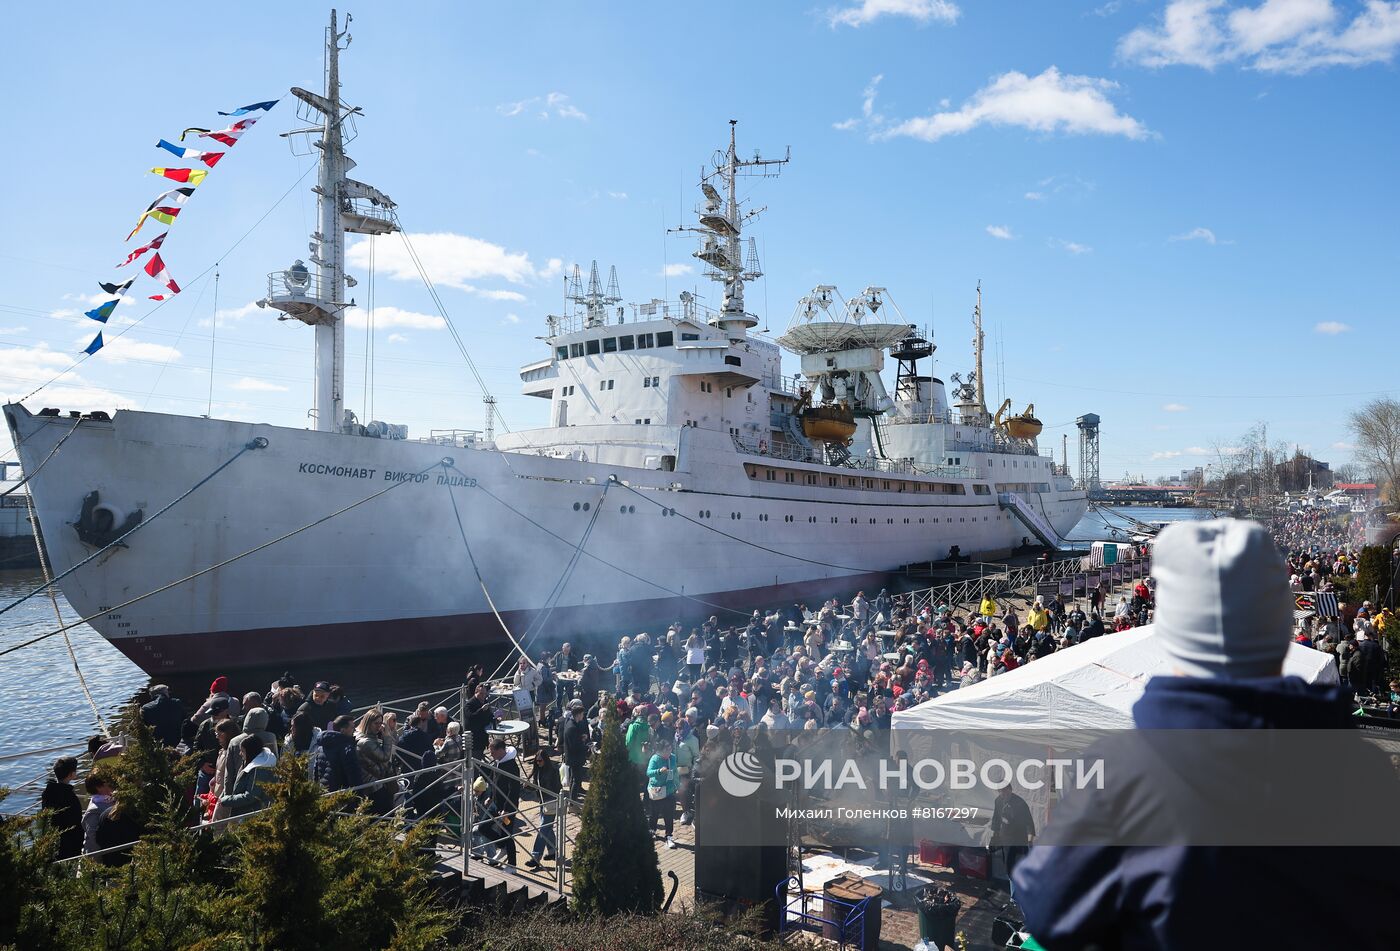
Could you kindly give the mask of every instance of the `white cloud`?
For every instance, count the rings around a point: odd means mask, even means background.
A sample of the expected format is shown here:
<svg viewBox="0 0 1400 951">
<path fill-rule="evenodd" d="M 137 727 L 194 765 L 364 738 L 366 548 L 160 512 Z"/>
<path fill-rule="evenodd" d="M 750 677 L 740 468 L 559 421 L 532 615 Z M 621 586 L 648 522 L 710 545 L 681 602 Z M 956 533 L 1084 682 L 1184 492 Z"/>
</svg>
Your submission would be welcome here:
<svg viewBox="0 0 1400 951">
<path fill-rule="evenodd" d="M 679 277 L 692 274 L 694 270 L 692 265 L 684 263 L 672 263 L 664 266 L 662 276 L 667 277 Z"/>
<path fill-rule="evenodd" d="M 0 394 L 17 400 L 71 367 L 77 362 L 76 355 L 53 350 L 45 342 L 36 346 L 25 348 L 0 348 Z M 77 372 L 70 372 L 59 381 L 47 386 L 34 401 L 45 406 L 58 406 L 66 410 L 88 411 L 98 409 L 128 408 L 134 405 L 131 400 L 87 382 Z M 82 340 L 80 346 L 85 346 L 91 338 Z"/>
<path fill-rule="evenodd" d="M 1151 67 L 1187 65 L 1210 69 L 1229 62 L 1265 72 L 1301 73 L 1331 65 L 1357 66 L 1393 60 L 1400 49 L 1400 0 L 1366 0 L 1347 23 L 1332 0 L 1264 0 L 1256 6 L 1231 6 L 1223 0 L 1170 0 L 1159 24 L 1137 28 L 1119 40 L 1119 58 Z"/>
<path fill-rule="evenodd" d="M 434 284 L 453 288 L 491 300 L 522 302 L 527 299 L 521 292 L 481 288 L 469 282 L 484 279 L 498 279 L 519 285 L 556 277 L 562 269 L 562 260 L 552 257 L 544 268 L 537 269 L 526 252 L 510 251 L 499 245 L 474 237 L 447 232 L 408 235 L 424 269 Z M 397 280 L 418 281 L 420 277 L 403 241 L 380 241 L 375 249 L 376 269 Z M 347 252 L 347 261 L 353 266 L 368 269 L 370 241 L 363 239 L 350 246 Z"/>
<path fill-rule="evenodd" d="M 244 377 L 229 385 L 231 389 L 242 391 L 257 392 L 286 392 L 289 388 L 279 384 L 268 381 L 250 377 Z"/>
<path fill-rule="evenodd" d="M 1161 460 L 1177 458 L 1183 454 L 1179 451 L 1156 451 L 1151 454 L 1151 460 Z"/>
<path fill-rule="evenodd" d="M 1314 327 L 1314 332 L 1327 335 L 1338 335 L 1350 331 L 1352 328 L 1346 323 L 1335 321 L 1326 321 L 1317 323 Z"/>
<path fill-rule="evenodd" d="M 885 117 L 875 111 L 875 104 L 878 94 L 878 87 L 883 78 L 883 74 L 876 74 L 870 81 L 862 92 L 861 116 L 847 119 L 840 122 L 833 123 L 833 128 L 843 131 L 851 130 L 864 124 L 873 127 L 882 125 Z"/>
<path fill-rule="evenodd" d="M 1201 227 L 1197 227 L 1189 231 L 1181 234 L 1170 236 L 1168 240 L 1174 242 L 1199 240 L 1211 245 L 1217 244 L 1217 238 L 1213 231 L 1207 228 Z"/>
<path fill-rule="evenodd" d="M 515 325 L 520 323 L 520 317 L 514 313 L 507 313 L 503 319 L 503 323 Z"/>
<path fill-rule="evenodd" d="M 1092 247 L 1075 242 L 1062 239 L 1051 239 L 1051 245 L 1075 255 L 1080 255 L 1088 253 L 1092 253 Z"/>
<path fill-rule="evenodd" d="M 0 326 L 0 335 L 18 335 L 27 333 L 30 329 L 26 326 Z"/>
<path fill-rule="evenodd" d="M 1042 192 L 1030 191 L 1025 193 L 1025 199 L 1032 201 L 1042 201 L 1046 198 Z"/>
<path fill-rule="evenodd" d="M 445 324 L 440 316 L 403 310 L 392 306 L 379 306 L 373 309 L 373 323 L 376 330 L 391 328 L 405 328 L 421 330 L 445 330 Z M 369 316 L 364 309 L 354 308 L 346 310 L 346 326 L 362 329 L 366 327 Z"/>
<path fill-rule="evenodd" d="M 1121 0 L 1108 0 L 1110 1 L 1090 11 L 1095 15 L 1102 17 L 1110 16 L 1118 12 L 1122 5 Z"/>
<path fill-rule="evenodd" d="M 1331 446 L 1332 449 L 1340 451 L 1349 451 L 1355 449 L 1354 445 L 1345 441 L 1336 441 Z"/>
<path fill-rule="evenodd" d="M 1193 446 L 1183 450 L 1183 454 L 1194 456 L 1205 456 L 1212 455 L 1211 450 L 1205 447 Z"/>
<path fill-rule="evenodd" d="M 1258 7 L 1234 9 L 1228 15 L 1229 30 L 1236 39 L 1239 50 L 1244 53 L 1257 53 L 1269 47 L 1294 41 L 1331 23 L 1337 14 L 1330 0 L 1267 0 Z"/>
<path fill-rule="evenodd" d="M 1172 402 L 1163 405 L 1162 408 L 1163 411 L 1176 413 L 1188 411 L 1189 407 L 1179 403 Z"/>
<path fill-rule="evenodd" d="M 878 138 L 905 136 L 932 142 L 949 135 L 963 134 L 983 125 L 1018 127 L 1042 133 L 1121 135 L 1131 139 L 1147 139 L 1152 133 L 1138 120 L 1120 112 L 1109 98 L 1109 93 L 1118 88 L 1115 82 L 1098 78 L 1064 74 L 1052 65 L 1034 78 L 1016 70 L 1002 74 L 974 94 L 960 109 L 902 121 L 874 134 Z"/>
<path fill-rule="evenodd" d="M 608 195 L 611 199 L 618 200 L 628 200 L 628 194 L 623 191 L 609 191 Z"/>
<path fill-rule="evenodd" d="M 1164 10 L 1160 27 L 1139 27 L 1122 38 L 1118 45 L 1118 54 L 1121 59 L 1152 67 L 1180 64 L 1212 69 L 1221 61 L 1226 40 L 1217 22 L 1216 11 L 1225 4 L 1222 0 L 1172 0 Z"/>
<path fill-rule="evenodd" d="M 988 225 L 985 229 L 986 233 L 995 238 L 1003 240 L 1012 240 L 1015 236 L 1009 226 L 993 225 Z"/>
<path fill-rule="evenodd" d="M 552 116 L 583 121 L 588 119 L 588 115 L 572 104 L 568 95 L 558 92 L 551 92 L 544 96 L 537 96 L 498 105 L 496 110 L 501 116 L 512 117 L 531 112 L 541 119 L 547 119 Z"/>
<path fill-rule="evenodd" d="M 409 338 L 404 335 L 396 333 L 392 333 L 388 335 L 387 340 L 390 343 L 401 343 L 406 342 Z"/>
<path fill-rule="evenodd" d="M 104 347 L 97 353 L 97 358 L 119 363 L 134 360 L 157 362 L 176 362 L 181 356 L 180 351 L 172 346 L 134 339 L 129 336 L 107 338 L 104 341 Z M 83 348 L 91 341 L 89 336 L 77 339 L 76 345 Z"/>
<path fill-rule="evenodd" d="M 238 322 L 248 316 L 258 313 L 260 309 L 255 302 L 250 302 L 235 308 L 217 310 L 217 316 L 219 326 Z M 198 326 L 207 328 L 212 326 L 214 322 L 210 317 L 203 317 L 198 322 Z M 270 319 L 275 319 L 277 312 L 273 311 Z"/>
<path fill-rule="evenodd" d="M 933 22 L 955 23 L 961 12 L 958 6 L 949 0 L 861 0 L 856 5 L 831 9 L 826 12 L 827 20 L 833 28 L 840 26 L 860 27 L 886 16 L 911 19 L 921 24 Z"/>
</svg>

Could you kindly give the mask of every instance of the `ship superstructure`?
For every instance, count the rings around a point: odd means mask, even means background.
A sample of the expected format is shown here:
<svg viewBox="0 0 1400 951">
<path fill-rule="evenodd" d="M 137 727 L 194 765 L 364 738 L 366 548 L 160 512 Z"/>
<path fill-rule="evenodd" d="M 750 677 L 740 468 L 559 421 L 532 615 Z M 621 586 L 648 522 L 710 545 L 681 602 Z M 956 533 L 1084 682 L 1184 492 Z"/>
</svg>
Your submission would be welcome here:
<svg viewBox="0 0 1400 951">
<path fill-rule="evenodd" d="M 26 470 L 53 566 L 67 599 L 104 635 L 151 673 L 445 648 L 481 642 L 633 629 L 639 624 L 828 597 L 905 565 L 961 554 L 995 557 L 1028 542 L 1056 544 L 1084 514 L 1086 497 L 1036 444 L 1039 426 L 1030 410 L 1013 417 L 989 413 L 982 390 L 980 304 L 974 312 L 974 371 L 952 393 L 924 367 L 936 348 L 901 316 L 886 289 L 872 285 L 847 301 L 831 285 L 813 289 L 776 342 L 754 332 L 759 320 L 746 306 L 745 286 L 762 275 L 755 247 L 743 232 L 757 214 L 737 198 L 738 178 L 772 174 L 788 159 L 741 158 L 732 122 L 728 144 L 701 173 L 695 255 L 721 292 L 717 308 L 692 293 L 624 305 L 615 275 L 570 275 L 567 312 L 546 318 L 545 353 L 521 369 L 522 392 L 549 401 L 549 426 L 482 439 L 454 433 L 411 439 L 403 427 L 356 419 L 344 408 L 344 316 L 354 297 L 344 266 L 344 234 L 388 234 L 399 227 L 388 196 L 349 177 L 343 126 L 353 112 L 338 97 L 338 58 L 344 38 L 331 15 L 324 94 L 292 90 L 319 119 L 312 132 L 320 155 L 319 214 L 311 261 L 272 273 L 265 305 L 316 328 L 316 426 L 306 429 L 129 411 L 72 418 L 9 404 L 4 412 Z M 795 355 L 801 372 L 784 377 L 783 348 Z M 897 364 L 892 394 L 883 377 L 887 357 Z"/>
</svg>

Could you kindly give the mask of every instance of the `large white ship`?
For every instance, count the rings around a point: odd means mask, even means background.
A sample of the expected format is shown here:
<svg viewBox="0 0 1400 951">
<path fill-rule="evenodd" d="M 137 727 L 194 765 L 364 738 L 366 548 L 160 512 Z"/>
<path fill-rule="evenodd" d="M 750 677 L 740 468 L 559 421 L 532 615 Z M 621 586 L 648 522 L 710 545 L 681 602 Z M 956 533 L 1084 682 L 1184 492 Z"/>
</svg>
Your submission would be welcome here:
<svg viewBox="0 0 1400 951">
<path fill-rule="evenodd" d="M 550 426 L 488 437 L 454 432 L 410 440 L 401 426 L 358 422 L 344 406 L 344 318 L 351 281 L 344 268 L 345 233 L 387 234 L 398 230 L 391 200 L 347 175 L 338 74 L 339 34 L 332 13 L 325 94 L 291 90 L 319 119 L 319 224 L 312 264 L 270 274 L 266 306 L 316 328 L 315 430 L 123 410 L 82 416 L 9 404 L 4 413 L 23 465 L 55 575 L 67 599 L 105 637 L 151 674 L 438 649 L 545 634 L 551 642 L 572 634 L 824 597 L 878 581 L 889 570 L 950 555 L 994 557 L 1029 542 L 1054 545 L 1078 522 L 1088 503 L 1063 468 L 1036 448 L 1040 427 L 1031 409 L 1009 418 L 988 411 L 983 390 L 980 298 L 974 314 L 973 369 L 952 391 L 919 366 L 935 348 L 902 319 L 883 287 L 869 287 L 847 301 L 830 285 L 813 289 L 776 343 L 756 334 L 744 287 L 761 274 L 744 228 L 754 215 L 735 198 L 737 178 L 771 173 L 786 160 L 739 157 L 734 135 L 702 175 L 695 254 L 722 291 L 718 309 L 690 295 L 627 306 L 597 278 L 573 282 L 572 312 L 548 318 L 547 353 L 522 368 L 523 393 L 550 401 Z M 784 379 L 779 347 L 800 355 L 801 374 Z M 892 397 L 882 377 L 887 353 L 898 364 Z"/>
</svg>

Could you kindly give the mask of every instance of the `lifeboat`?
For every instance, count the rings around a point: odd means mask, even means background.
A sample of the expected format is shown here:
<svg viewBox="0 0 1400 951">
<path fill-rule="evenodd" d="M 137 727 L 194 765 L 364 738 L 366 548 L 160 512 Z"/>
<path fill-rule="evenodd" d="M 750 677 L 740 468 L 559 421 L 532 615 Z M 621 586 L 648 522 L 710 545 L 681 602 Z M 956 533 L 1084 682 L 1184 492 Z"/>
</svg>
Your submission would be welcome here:
<svg viewBox="0 0 1400 951">
<path fill-rule="evenodd" d="M 857 428 L 853 412 L 848 405 L 838 403 L 808 408 L 801 413 L 801 422 L 804 435 L 809 439 L 844 443 L 854 435 Z"/>
<path fill-rule="evenodd" d="M 1031 439 L 1036 437 L 1042 432 L 1043 426 L 1041 421 L 1028 412 L 1023 414 L 1008 418 L 1005 423 L 1008 434 L 1014 438 L 1023 439 Z"/>
</svg>

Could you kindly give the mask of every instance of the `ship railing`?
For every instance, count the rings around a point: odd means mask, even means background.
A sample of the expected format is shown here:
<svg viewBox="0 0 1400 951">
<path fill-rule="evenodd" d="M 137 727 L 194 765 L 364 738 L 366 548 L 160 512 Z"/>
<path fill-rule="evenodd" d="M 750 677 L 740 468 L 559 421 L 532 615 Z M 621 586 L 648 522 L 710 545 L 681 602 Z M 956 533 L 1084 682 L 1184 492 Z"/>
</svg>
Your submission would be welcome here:
<svg viewBox="0 0 1400 951">
<path fill-rule="evenodd" d="M 801 446 L 777 440 L 772 441 L 735 434 L 730 435 L 737 451 L 744 454 L 812 464 L 821 464 L 822 460 L 813 451 Z"/>
<path fill-rule="evenodd" d="M 800 398 L 803 387 L 797 382 L 789 378 L 780 376 L 776 377 L 768 376 L 761 379 L 761 386 L 773 392 Z"/>
<path fill-rule="evenodd" d="M 419 442 L 455 448 L 482 448 L 484 444 L 481 431 L 476 430 L 451 429 L 447 430 L 430 430 L 429 436 L 417 438 Z"/>
<path fill-rule="evenodd" d="M 582 310 L 570 314 L 546 316 L 547 326 L 551 337 L 599 327 L 624 326 L 629 323 L 635 323 L 660 319 L 680 320 L 687 319 L 694 321 L 708 323 L 719 316 L 719 312 L 701 303 L 698 299 L 673 301 L 655 299 L 647 302 L 629 304 L 633 315 L 629 318 L 619 314 L 620 307 L 605 307 L 600 311 L 601 319 L 596 323 L 590 323 L 591 317 L 587 312 Z"/>
<path fill-rule="evenodd" d="M 303 299 L 309 303 L 318 303 L 323 301 L 321 277 L 316 268 L 301 266 L 270 272 L 267 276 L 267 299 L 272 300 Z"/>
<path fill-rule="evenodd" d="M 948 424 L 952 424 L 953 420 L 951 411 L 945 411 L 940 413 L 930 412 L 903 414 L 888 414 L 881 418 L 881 425 Z"/>
</svg>

